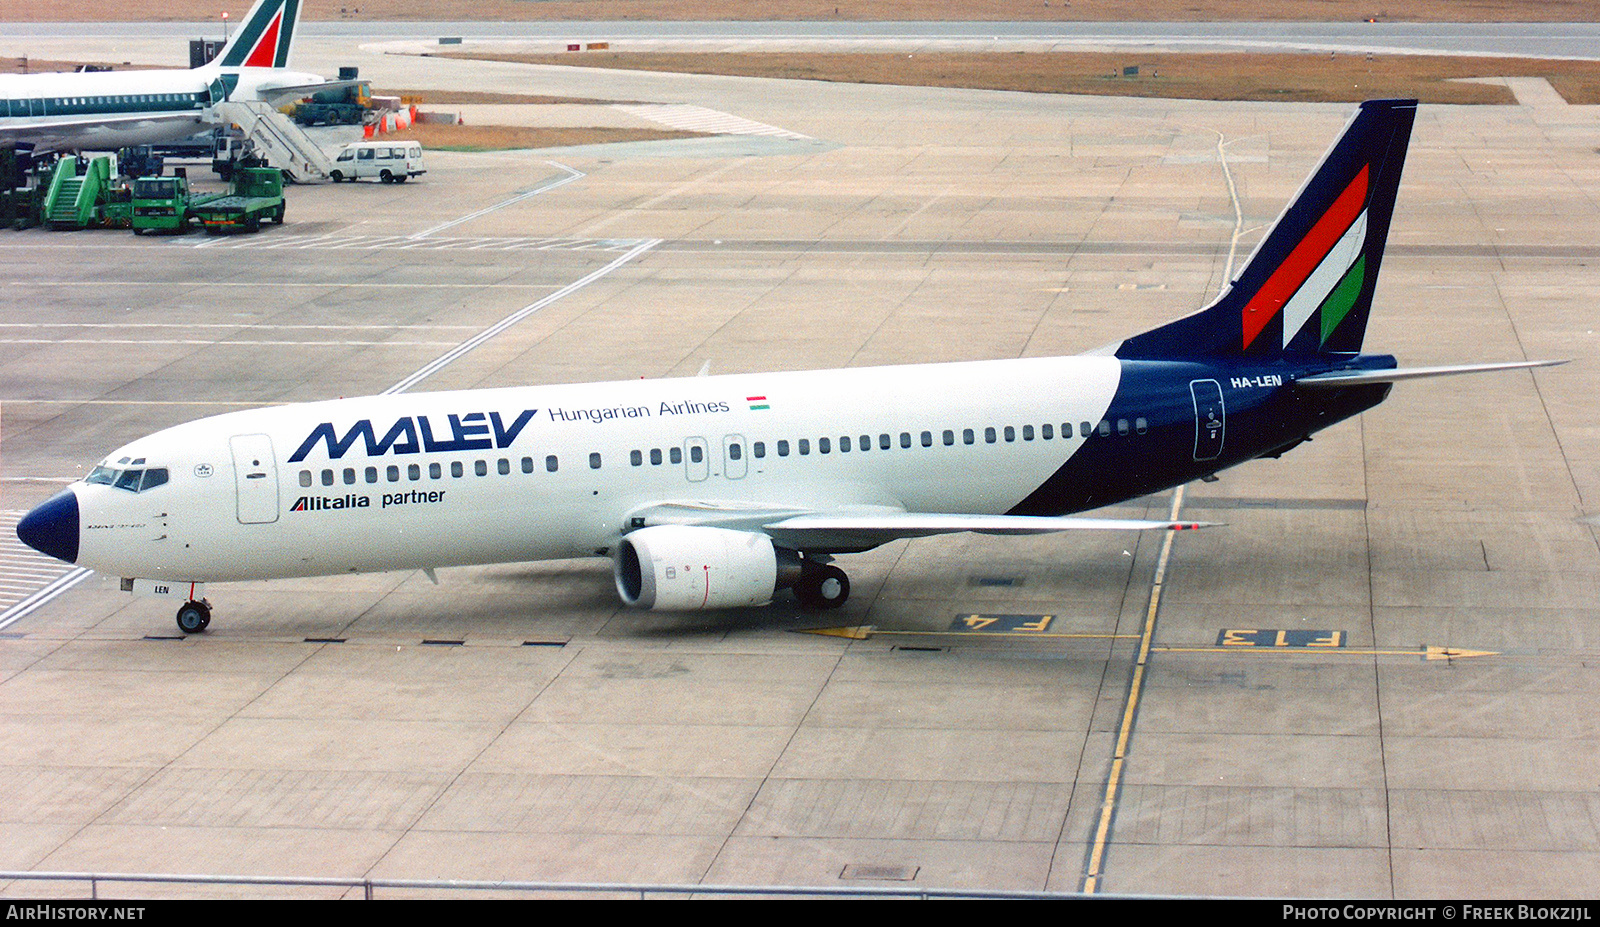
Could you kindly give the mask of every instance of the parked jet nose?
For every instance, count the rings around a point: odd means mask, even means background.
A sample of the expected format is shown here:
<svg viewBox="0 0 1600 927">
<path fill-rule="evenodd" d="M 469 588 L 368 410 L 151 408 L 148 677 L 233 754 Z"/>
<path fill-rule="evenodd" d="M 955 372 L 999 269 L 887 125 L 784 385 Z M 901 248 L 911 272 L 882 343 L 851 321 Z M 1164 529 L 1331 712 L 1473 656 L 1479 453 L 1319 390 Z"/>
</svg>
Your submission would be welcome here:
<svg viewBox="0 0 1600 927">
<path fill-rule="evenodd" d="M 17 523 L 18 538 L 33 549 L 69 563 L 75 563 L 78 555 L 80 523 L 78 501 L 74 492 L 69 488 L 59 493 L 30 511 Z"/>
</svg>

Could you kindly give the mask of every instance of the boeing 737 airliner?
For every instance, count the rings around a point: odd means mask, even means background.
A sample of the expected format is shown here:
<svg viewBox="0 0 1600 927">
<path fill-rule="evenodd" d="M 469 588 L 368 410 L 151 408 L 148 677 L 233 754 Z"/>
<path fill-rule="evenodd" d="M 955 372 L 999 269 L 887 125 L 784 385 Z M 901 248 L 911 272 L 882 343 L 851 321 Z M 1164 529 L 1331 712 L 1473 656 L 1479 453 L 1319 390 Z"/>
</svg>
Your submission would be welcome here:
<svg viewBox="0 0 1600 927">
<path fill-rule="evenodd" d="M 211 108 L 223 101 L 259 101 L 272 103 L 354 83 L 349 81 L 329 82 L 317 75 L 286 70 L 290 48 L 298 26 L 300 0 L 258 0 L 234 36 L 211 63 L 196 69 L 0 75 L 0 143 L 33 149 L 36 153 L 83 150 L 105 151 L 187 137 L 221 123 Z"/>
<path fill-rule="evenodd" d="M 1200 312 L 1084 356 L 516 388 L 343 399 L 224 414 L 167 429 L 115 450 L 86 477 L 25 515 L 17 530 L 25 544 L 60 559 L 122 578 L 131 592 L 181 596 L 178 625 L 192 634 L 210 623 L 202 583 L 609 555 L 621 601 L 640 608 L 684 610 L 762 605 L 788 587 L 809 607 L 839 607 L 849 595 L 849 578 L 830 559 L 897 539 L 949 532 L 1028 534 L 1065 530 L 1179 528 L 1177 523 L 1064 517 L 1185 483 L 1259 457 L 1280 455 L 1318 431 L 1382 402 L 1395 380 L 1542 365 L 1541 361 L 1397 369 L 1395 357 L 1360 352 L 1414 116 L 1416 101 L 1368 101 L 1223 294 Z"/>
</svg>

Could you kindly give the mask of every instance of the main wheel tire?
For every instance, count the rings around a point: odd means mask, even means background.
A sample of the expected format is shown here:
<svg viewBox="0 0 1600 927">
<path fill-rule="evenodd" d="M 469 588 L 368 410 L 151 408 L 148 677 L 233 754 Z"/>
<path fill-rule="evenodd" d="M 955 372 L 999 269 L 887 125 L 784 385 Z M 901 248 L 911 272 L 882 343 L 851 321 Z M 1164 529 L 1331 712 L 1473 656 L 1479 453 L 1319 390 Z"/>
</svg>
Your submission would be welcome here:
<svg viewBox="0 0 1600 927">
<path fill-rule="evenodd" d="M 802 606 L 809 609 L 828 610 L 839 608 L 848 600 L 850 593 L 850 584 L 847 574 L 841 569 L 831 564 L 817 567 L 815 572 L 803 577 L 794 587 Z"/>
<path fill-rule="evenodd" d="M 203 602 L 189 601 L 179 608 L 176 617 L 176 621 L 179 628 L 184 634 L 194 634 L 202 632 L 208 627 L 211 617 L 209 606 Z"/>
</svg>

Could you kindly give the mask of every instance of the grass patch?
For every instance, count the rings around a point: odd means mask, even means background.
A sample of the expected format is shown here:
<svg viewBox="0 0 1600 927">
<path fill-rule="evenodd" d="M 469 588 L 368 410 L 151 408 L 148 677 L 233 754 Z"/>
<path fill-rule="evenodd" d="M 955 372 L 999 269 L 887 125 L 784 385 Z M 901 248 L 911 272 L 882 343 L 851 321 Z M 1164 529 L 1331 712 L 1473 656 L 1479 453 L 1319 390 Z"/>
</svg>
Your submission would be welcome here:
<svg viewBox="0 0 1600 927">
<path fill-rule="evenodd" d="M 393 96 L 405 98 L 417 98 L 423 101 L 419 106 L 440 105 L 484 104 L 574 105 L 608 105 L 634 103 L 639 101 L 606 100 L 587 98 L 461 90 L 407 90 L 374 89 L 371 93 L 378 96 Z"/>
<path fill-rule="evenodd" d="M 1004 53 L 960 52 L 919 54 L 747 53 L 583 53 L 525 55 L 452 53 L 452 57 L 523 63 L 756 77 L 1052 93 L 1241 101 L 1348 102 L 1387 97 L 1414 97 L 1433 104 L 1514 103 L 1505 87 L 1459 82 L 1464 78 L 1535 76 L 1547 78 L 1572 103 L 1600 96 L 1600 62 L 1516 58 L 1240 53 Z M 1123 77 L 1124 68 L 1138 66 L 1138 77 Z"/>
<path fill-rule="evenodd" d="M 619 142 L 631 142 L 704 137 L 704 133 L 682 131 L 608 127 L 534 127 L 415 124 L 406 129 L 381 135 L 377 139 L 412 140 L 421 142 L 425 149 L 470 152 L 561 147 Z"/>
</svg>

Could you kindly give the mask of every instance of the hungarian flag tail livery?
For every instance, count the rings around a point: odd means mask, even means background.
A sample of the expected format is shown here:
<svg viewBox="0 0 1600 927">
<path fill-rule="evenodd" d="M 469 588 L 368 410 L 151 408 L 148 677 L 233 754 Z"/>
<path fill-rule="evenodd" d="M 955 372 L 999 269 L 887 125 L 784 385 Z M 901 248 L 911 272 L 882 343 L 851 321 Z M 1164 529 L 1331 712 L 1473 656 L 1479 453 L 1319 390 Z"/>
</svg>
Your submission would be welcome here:
<svg viewBox="0 0 1600 927">
<path fill-rule="evenodd" d="M 1123 359 L 1170 359 L 1180 357 L 1247 358 L 1257 360 L 1354 354 L 1360 352 L 1415 115 L 1417 100 L 1375 100 L 1361 104 L 1342 134 L 1257 247 L 1249 260 L 1215 301 L 1195 314 L 1123 341 L 1114 352 Z"/>
</svg>

